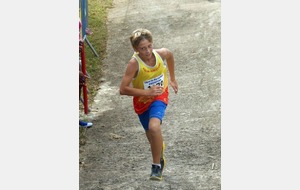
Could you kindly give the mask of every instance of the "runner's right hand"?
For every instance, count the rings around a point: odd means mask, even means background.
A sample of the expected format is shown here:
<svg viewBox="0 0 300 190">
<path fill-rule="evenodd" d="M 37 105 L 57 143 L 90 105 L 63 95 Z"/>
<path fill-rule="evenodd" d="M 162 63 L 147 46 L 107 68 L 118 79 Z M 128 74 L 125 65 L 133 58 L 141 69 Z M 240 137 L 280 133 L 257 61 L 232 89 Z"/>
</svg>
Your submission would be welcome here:
<svg viewBox="0 0 300 190">
<path fill-rule="evenodd" d="M 154 85 L 150 87 L 149 90 L 149 96 L 157 96 L 162 94 L 164 89 L 162 86 Z"/>
</svg>

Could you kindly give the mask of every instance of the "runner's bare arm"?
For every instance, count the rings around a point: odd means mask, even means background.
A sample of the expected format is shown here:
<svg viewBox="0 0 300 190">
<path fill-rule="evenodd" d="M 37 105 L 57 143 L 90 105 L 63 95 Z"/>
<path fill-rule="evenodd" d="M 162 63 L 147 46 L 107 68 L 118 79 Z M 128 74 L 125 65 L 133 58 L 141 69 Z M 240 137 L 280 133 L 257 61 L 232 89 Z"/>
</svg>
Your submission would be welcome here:
<svg viewBox="0 0 300 190">
<path fill-rule="evenodd" d="M 120 85 L 119 91 L 121 95 L 136 96 L 156 96 L 162 94 L 163 90 L 163 88 L 159 86 L 153 86 L 147 90 L 134 88 L 131 86 L 130 85 L 138 70 L 138 64 L 135 59 L 131 59 L 128 64 L 124 75 Z"/>
<path fill-rule="evenodd" d="M 166 60 L 170 76 L 170 84 L 172 87 L 175 93 L 179 92 L 178 91 L 178 84 L 175 75 L 175 65 L 173 53 L 168 49 L 166 48 L 163 48 L 156 50 L 164 60 Z"/>
</svg>

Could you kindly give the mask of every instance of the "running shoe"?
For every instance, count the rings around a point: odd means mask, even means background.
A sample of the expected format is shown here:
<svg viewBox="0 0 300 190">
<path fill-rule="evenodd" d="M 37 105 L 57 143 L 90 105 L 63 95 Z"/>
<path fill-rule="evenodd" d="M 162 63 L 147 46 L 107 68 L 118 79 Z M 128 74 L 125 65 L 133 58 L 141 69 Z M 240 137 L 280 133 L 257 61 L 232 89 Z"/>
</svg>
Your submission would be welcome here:
<svg viewBox="0 0 300 190">
<path fill-rule="evenodd" d="M 79 120 L 79 123 L 80 127 L 89 128 L 93 126 L 93 123 L 89 122 L 87 122 Z"/>
<path fill-rule="evenodd" d="M 157 165 L 152 165 L 150 179 L 153 180 L 160 180 L 158 181 L 162 180 L 162 172 L 161 167 L 160 167 Z"/>
</svg>

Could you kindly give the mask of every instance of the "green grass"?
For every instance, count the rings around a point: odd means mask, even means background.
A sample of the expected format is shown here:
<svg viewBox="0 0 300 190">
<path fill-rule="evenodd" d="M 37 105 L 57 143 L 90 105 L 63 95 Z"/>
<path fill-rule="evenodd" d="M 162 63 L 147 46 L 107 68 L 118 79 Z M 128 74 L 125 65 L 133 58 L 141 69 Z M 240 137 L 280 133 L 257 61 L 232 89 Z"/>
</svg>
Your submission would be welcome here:
<svg viewBox="0 0 300 190">
<path fill-rule="evenodd" d="M 88 39 L 99 56 L 100 57 L 96 57 L 90 47 L 85 43 L 86 64 L 86 68 L 91 77 L 88 81 L 89 97 L 91 103 L 96 94 L 102 75 L 101 69 L 102 65 L 102 61 L 105 57 L 106 50 L 107 32 L 106 22 L 107 16 L 107 10 L 112 7 L 112 0 L 88 0 L 88 27 L 94 34 L 87 36 Z"/>
<path fill-rule="evenodd" d="M 95 56 L 92 50 L 88 45 L 86 41 L 84 45 L 85 49 L 86 61 L 86 69 L 89 74 L 91 78 L 87 80 L 87 86 L 89 91 L 88 98 L 89 105 L 92 103 L 95 96 L 99 87 L 100 81 L 102 77 L 102 60 L 105 58 L 106 54 L 107 29 L 106 25 L 107 15 L 108 8 L 112 8 L 112 0 L 88 0 L 88 28 L 94 33 L 87 36 L 88 41 L 90 42 L 92 46 L 99 56 L 99 57 Z M 84 145 L 87 139 L 86 135 L 86 129 L 80 128 L 79 135 L 79 144 Z M 84 109 L 81 103 L 80 104 L 80 109 Z M 80 10 L 79 13 L 80 15 Z"/>
</svg>

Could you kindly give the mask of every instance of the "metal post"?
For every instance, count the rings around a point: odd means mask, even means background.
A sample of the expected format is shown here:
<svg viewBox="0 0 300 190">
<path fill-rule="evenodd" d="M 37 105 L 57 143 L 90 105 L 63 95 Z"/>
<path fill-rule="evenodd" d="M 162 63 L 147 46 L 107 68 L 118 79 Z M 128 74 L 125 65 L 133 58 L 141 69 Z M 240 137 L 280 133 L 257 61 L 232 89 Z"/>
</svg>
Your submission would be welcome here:
<svg viewBox="0 0 300 190">
<path fill-rule="evenodd" d="M 84 106 L 84 113 L 87 114 L 89 113 L 88 104 L 87 86 L 85 83 L 83 86 L 83 90 Z M 84 44 L 82 45 L 81 56 L 81 61 L 82 65 L 80 66 L 83 68 L 81 68 L 84 75 L 87 75 L 86 66 L 85 55 Z"/>
<path fill-rule="evenodd" d="M 85 40 L 96 57 L 100 57 L 99 56 L 95 50 L 92 45 L 89 41 L 86 35 L 86 28 L 88 28 L 88 4 L 87 0 L 79 0 L 81 1 L 80 6 L 81 4 L 81 14 L 82 30 L 82 36 Z"/>
</svg>

